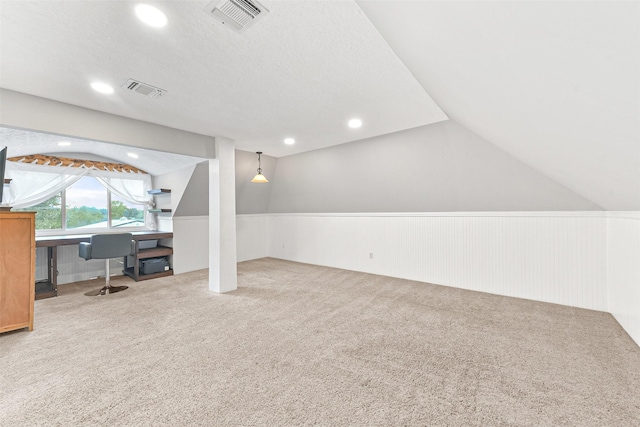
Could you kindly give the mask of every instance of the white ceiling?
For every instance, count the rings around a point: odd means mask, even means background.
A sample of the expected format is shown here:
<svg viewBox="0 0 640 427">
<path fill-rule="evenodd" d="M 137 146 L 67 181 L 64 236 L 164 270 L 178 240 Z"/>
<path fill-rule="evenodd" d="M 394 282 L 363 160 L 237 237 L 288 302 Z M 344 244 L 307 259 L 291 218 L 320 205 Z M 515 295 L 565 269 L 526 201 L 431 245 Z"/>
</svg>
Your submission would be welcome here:
<svg viewBox="0 0 640 427">
<path fill-rule="evenodd" d="M 283 156 L 436 122 L 449 117 L 517 158 L 607 210 L 640 210 L 640 1 L 311 1 L 261 1 L 271 12 L 241 35 L 222 26 L 201 11 L 209 1 L 149 1 L 166 11 L 170 25 L 160 31 L 143 25 L 133 15 L 134 1 L 1 1 L 0 6 L 0 87 L 203 134 L 234 139 L 239 149 Z M 109 98 L 90 91 L 88 84 L 98 78 L 118 87 L 130 77 L 169 90 L 166 96 L 155 100 L 119 90 Z M 346 128 L 346 121 L 356 115 L 366 124 L 357 131 Z M 298 143 L 285 147 L 281 140 L 293 136 Z"/>
<path fill-rule="evenodd" d="M 359 1 L 359 5 L 403 62 L 449 116 L 472 131 L 560 183 L 608 210 L 640 210 L 640 1 L 447 1 L 381 2 Z"/>
<path fill-rule="evenodd" d="M 263 152 L 273 156 L 283 156 L 437 122 L 447 118 L 393 52 L 354 1 L 260 1 L 271 12 L 241 35 L 212 19 L 203 9 L 210 1 L 148 1 L 165 12 L 170 23 L 164 28 L 158 29 L 143 25 L 134 14 L 135 1 L 3 1 L 0 8 L 2 49 L 0 87 L 210 136 L 223 136 L 234 140 L 238 149 Z M 130 77 L 169 91 L 162 97 L 153 99 L 119 88 Z M 89 86 L 93 80 L 102 80 L 117 89 L 110 97 L 93 92 Z M 347 127 L 348 119 L 361 118 L 365 125 L 356 131 Z M 286 137 L 296 138 L 295 146 L 283 145 Z"/>
</svg>

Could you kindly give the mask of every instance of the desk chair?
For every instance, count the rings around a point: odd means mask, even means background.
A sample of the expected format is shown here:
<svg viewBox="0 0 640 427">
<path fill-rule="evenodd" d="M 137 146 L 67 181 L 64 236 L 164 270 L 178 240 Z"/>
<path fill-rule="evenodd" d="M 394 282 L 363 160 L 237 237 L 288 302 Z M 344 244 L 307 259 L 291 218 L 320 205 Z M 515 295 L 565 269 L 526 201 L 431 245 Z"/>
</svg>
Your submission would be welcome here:
<svg viewBox="0 0 640 427">
<path fill-rule="evenodd" d="M 126 290 L 129 286 L 118 286 L 114 287 L 110 285 L 110 275 L 109 262 L 110 258 L 124 257 L 131 254 L 132 248 L 132 233 L 122 233 L 120 234 L 100 234 L 91 236 L 89 243 L 83 242 L 79 243 L 79 256 L 86 260 L 95 259 L 105 259 L 106 273 L 106 285 L 98 290 L 86 292 L 85 295 L 90 296 L 106 295 Z"/>
</svg>

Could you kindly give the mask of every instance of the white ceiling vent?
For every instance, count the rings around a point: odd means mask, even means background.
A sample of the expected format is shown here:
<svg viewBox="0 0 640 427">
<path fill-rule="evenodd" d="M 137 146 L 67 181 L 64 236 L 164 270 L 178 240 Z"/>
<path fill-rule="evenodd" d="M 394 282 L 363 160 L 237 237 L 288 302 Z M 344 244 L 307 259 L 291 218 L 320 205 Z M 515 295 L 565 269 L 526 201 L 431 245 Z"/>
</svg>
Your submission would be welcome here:
<svg viewBox="0 0 640 427">
<path fill-rule="evenodd" d="M 205 11 L 215 19 L 221 22 L 227 26 L 240 33 L 243 31 L 269 12 L 267 9 L 255 0 L 215 0 L 206 6 Z"/>
<path fill-rule="evenodd" d="M 133 79 L 130 79 L 121 86 L 128 90 L 153 98 L 161 96 L 167 92 L 167 91 L 147 84 Z"/>
</svg>

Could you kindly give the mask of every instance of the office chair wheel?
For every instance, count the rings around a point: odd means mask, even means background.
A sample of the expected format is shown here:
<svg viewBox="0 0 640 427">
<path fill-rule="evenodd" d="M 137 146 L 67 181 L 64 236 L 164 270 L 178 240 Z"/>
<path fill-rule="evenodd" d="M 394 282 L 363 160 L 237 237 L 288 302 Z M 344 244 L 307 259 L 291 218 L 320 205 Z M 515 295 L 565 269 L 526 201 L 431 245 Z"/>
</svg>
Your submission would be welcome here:
<svg viewBox="0 0 640 427">
<path fill-rule="evenodd" d="M 95 290 L 87 292 L 83 295 L 88 296 L 98 296 L 111 294 L 122 291 L 128 289 L 128 286 L 112 286 L 108 285 L 110 286 L 105 286 L 99 290 Z"/>
</svg>

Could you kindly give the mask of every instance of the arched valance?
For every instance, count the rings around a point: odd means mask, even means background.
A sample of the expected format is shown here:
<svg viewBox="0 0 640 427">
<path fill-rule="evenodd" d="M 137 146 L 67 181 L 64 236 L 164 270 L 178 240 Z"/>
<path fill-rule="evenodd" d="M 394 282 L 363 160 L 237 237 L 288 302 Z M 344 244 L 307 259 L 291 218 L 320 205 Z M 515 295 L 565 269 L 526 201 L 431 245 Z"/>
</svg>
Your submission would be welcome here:
<svg viewBox="0 0 640 427">
<path fill-rule="evenodd" d="M 39 154 L 32 155 L 20 156 L 8 158 L 7 160 L 14 162 L 47 166 L 72 167 L 93 169 L 116 172 L 121 172 L 145 174 L 148 173 L 135 167 L 127 164 L 77 159 L 72 158 L 52 156 Z"/>
<path fill-rule="evenodd" d="M 36 205 L 59 193 L 76 182 L 84 176 L 92 176 L 110 191 L 131 203 L 154 207 L 153 196 L 146 192 L 151 189 L 151 176 L 147 173 L 129 165 L 38 155 L 14 157 L 6 165 L 6 177 L 12 179 L 11 185 L 5 190 L 3 202 L 14 208 L 25 208 Z"/>
</svg>

